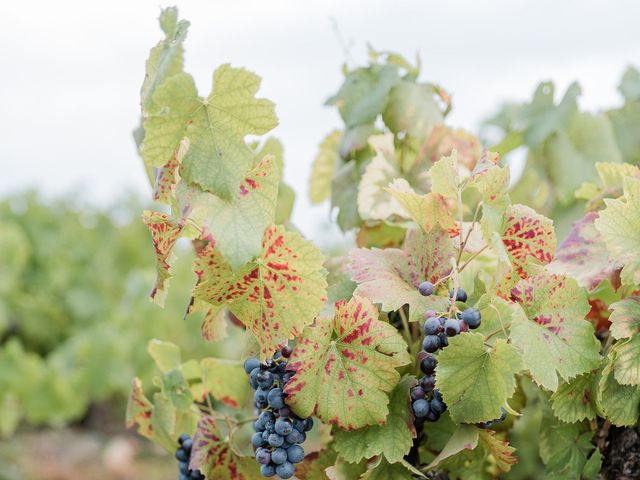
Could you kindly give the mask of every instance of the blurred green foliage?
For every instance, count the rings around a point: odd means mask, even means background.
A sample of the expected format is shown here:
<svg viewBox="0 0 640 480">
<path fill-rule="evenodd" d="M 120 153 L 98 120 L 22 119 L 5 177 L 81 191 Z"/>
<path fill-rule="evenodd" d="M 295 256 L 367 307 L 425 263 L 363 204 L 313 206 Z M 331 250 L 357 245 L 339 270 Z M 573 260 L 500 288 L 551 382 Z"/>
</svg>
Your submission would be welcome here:
<svg viewBox="0 0 640 480">
<path fill-rule="evenodd" d="M 165 310 L 150 303 L 146 296 L 155 279 L 154 255 L 149 234 L 138 216 L 143 207 L 132 196 L 106 208 L 78 206 L 77 195 L 46 202 L 32 192 L 13 196 L 0 202 L 0 434 L 7 435 L 23 420 L 35 425 L 59 425 L 82 418 L 91 403 L 113 400 L 119 411 L 124 410 L 132 376 L 136 375 L 149 383 L 155 368 L 145 349 L 150 338 L 167 338 L 179 345 L 188 358 L 201 356 L 213 350 L 201 340 L 197 318 L 182 320 L 193 279 L 189 260 L 176 263 L 172 292 L 176 299 L 168 302 Z M 191 256 L 191 250 L 187 244 L 180 255 Z"/>
</svg>

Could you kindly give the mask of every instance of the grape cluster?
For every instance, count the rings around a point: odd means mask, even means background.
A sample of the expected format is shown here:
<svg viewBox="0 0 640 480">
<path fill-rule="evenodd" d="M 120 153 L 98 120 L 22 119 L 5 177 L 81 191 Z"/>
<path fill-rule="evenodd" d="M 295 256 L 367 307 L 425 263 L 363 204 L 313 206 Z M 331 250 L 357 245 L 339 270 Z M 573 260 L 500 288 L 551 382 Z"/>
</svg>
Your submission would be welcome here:
<svg viewBox="0 0 640 480">
<path fill-rule="evenodd" d="M 175 456 L 179 462 L 179 473 L 178 480 L 205 480 L 205 476 L 198 470 L 190 470 L 188 466 L 189 464 L 193 442 L 191 438 L 186 434 L 181 434 L 178 440 L 179 445 L 180 445 L 176 451 Z"/>
<path fill-rule="evenodd" d="M 423 349 L 419 356 L 420 369 L 424 375 L 419 379 L 419 383 L 411 391 L 412 407 L 414 415 L 418 422 L 430 421 L 434 422 L 438 420 L 441 414 L 445 412 L 447 407 L 442 398 L 441 394 L 436 388 L 435 372 L 437 365 L 437 359 L 434 353 L 448 345 L 448 338 L 479 327 L 481 322 L 480 312 L 474 308 L 467 308 L 460 312 L 456 312 L 455 318 L 449 318 L 446 314 L 438 315 L 435 311 L 429 310 L 425 314 Z M 450 290 L 450 299 L 457 302 L 466 303 L 468 294 L 461 288 Z M 433 283 L 426 281 L 419 285 L 418 290 L 424 296 L 428 296 L 434 293 L 435 287 Z"/>
<path fill-rule="evenodd" d="M 283 479 L 290 479 L 295 473 L 295 465 L 304 459 L 305 453 L 301 445 L 306 440 L 306 434 L 313 426 L 312 418 L 303 419 L 294 414 L 286 404 L 283 389 L 294 373 L 286 371 L 287 359 L 292 353 L 291 347 L 285 346 L 271 359 L 267 359 L 263 364 L 256 358 L 250 358 L 245 361 L 244 366 L 245 370 L 249 375 L 251 387 L 255 390 L 254 399 L 259 415 L 254 425 L 255 433 L 250 440 L 255 448 L 255 457 L 260 466 L 261 474 L 266 477 L 277 475 Z"/>
</svg>

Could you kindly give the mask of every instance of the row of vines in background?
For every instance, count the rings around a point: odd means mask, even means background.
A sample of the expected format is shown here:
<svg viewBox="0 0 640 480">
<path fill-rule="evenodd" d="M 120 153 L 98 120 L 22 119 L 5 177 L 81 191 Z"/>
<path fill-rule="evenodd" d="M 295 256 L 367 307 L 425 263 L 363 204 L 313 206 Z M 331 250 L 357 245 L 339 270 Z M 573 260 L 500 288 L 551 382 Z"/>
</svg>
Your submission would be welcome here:
<svg viewBox="0 0 640 480">
<path fill-rule="evenodd" d="M 123 402 L 129 390 L 131 376 L 136 373 L 150 383 L 154 365 L 146 352 L 149 341 L 155 336 L 169 337 L 196 355 L 204 353 L 204 347 L 197 338 L 198 322 L 178 322 L 185 309 L 178 303 L 164 311 L 155 308 L 144 298 L 154 274 L 153 255 L 149 250 L 146 230 L 139 220 L 140 202 L 133 198 L 124 198 L 109 209 L 78 205 L 75 197 L 47 201 L 31 192 L 10 197 L 0 203 L 0 262 L 2 269 L 0 284 L 0 433 L 10 435 L 22 420 L 35 425 L 62 425 L 82 419 L 91 405 L 101 402 L 110 404 L 115 418 L 124 410 Z M 176 291 L 190 282 L 188 269 L 177 270 Z"/>
</svg>

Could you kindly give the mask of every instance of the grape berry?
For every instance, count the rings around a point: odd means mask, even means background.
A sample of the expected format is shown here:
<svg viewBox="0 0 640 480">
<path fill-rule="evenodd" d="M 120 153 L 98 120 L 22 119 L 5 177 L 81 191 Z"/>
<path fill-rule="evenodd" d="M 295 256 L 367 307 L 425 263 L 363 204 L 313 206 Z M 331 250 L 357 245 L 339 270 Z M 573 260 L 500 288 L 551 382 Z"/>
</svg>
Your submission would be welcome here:
<svg viewBox="0 0 640 480">
<path fill-rule="evenodd" d="M 188 466 L 189 464 L 193 443 L 192 439 L 186 434 L 182 434 L 178 439 L 179 446 L 175 454 L 176 459 L 179 461 L 179 473 L 178 480 L 205 480 L 205 476 L 198 470 L 190 470 Z"/>
<path fill-rule="evenodd" d="M 303 419 L 295 415 L 286 404 L 284 391 L 284 387 L 294 373 L 286 371 L 287 359 L 292 353 L 291 347 L 285 346 L 271 359 L 267 359 L 263 365 L 257 358 L 248 358 L 244 364 L 245 371 L 249 376 L 251 387 L 255 390 L 254 401 L 259 414 L 254 426 L 255 432 L 250 441 L 255 449 L 255 457 L 260 466 L 261 474 L 266 477 L 272 477 L 276 475 L 283 479 L 290 479 L 295 474 L 295 465 L 303 460 L 305 455 L 304 449 L 300 446 L 306 439 L 306 434 L 313 426 L 313 420 L 309 418 Z"/>
<path fill-rule="evenodd" d="M 467 308 L 461 312 L 457 312 L 454 318 L 450 318 L 445 314 L 438 315 L 435 311 L 430 310 L 425 313 L 423 351 L 419 356 L 420 371 L 424 374 L 418 381 L 418 385 L 412 388 L 410 393 L 412 402 L 412 409 L 417 423 L 421 424 L 425 421 L 437 422 L 441 414 L 445 412 L 447 407 L 442 398 L 441 394 L 436 388 L 436 382 L 435 373 L 437 365 L 437 359 L 434 353 L 448 345 L 448 338 L 479 327 L 481 322 L 480 312 L 474 308 Z M 449 290 L 449 298 L 458 302 L 465 303 L 468 298 L 467 293 L 461 288 Z M 419 293 L 426 296 L 432 295 L 436 287 L 431 282 L 425 281 L 418 286 Z M 502 420 L 496 419 L 488 424 Z"/>
</svg>

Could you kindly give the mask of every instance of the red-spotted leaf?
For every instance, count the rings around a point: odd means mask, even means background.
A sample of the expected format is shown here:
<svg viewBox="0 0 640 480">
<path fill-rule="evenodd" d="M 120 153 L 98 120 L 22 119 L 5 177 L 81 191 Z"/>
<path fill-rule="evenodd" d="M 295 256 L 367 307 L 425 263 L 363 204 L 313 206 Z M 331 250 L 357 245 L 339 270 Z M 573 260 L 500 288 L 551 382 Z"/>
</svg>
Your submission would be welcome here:
<svg viewBox="0 0 640 480">
<path fill-rule="evenodd" d="M 193 438 L 193 445 L 189 465 L 190 470 L 200 470 L 208 480 L 254 480 L 260 478 L 258 465 L 253 458 L 239 456 L 231 449 L 230 440 L 227 433 L 223 431 L 212 417 L 203 414 L 198 423 L 196 432 Z"/>
<path fill-rule="evenodd" d="M 233 314 L 250 329 L 260 344 L 262 358 L 271 356 L 278 346 L 299 334 L 306 325 L 310 324 L 322 307 L 326 299 L 326 272 L 322 265 L 323 257 L 319 250 L 295 232 L 288 232 L 281 226 L 271 226 L 265 232 L 262 244 L 262 250 L 256 259 L 235 272 L 212 242 L 198 254 L 194 269 L 199 280 L 193 292 L 194 298 L 216 305 L 226 305 Z"/>
<path fill-rule="evenodd" d="M 476 426 L 467 424 L 461 424 L 456 429 L 438 456 L 429 464 L 427 468 L 432 469 L 439 465 L 443 461 L 465 450 L 472 450 L 477 447 L 479 438 L 479 430 Z"/>
<path fill-rule="evenodd" d="M 556 238 L 552 220 L 540 215 L 527 206 L 516 204 L 508 207 L 505 213 L 500 230 L 500 237 L 510 260 L 516 272 L 520 278 L 525 278 L 538 271 L 537 265 L 546 265 L 552 260 L 556 245 Z"/>
<path fill-rule="evenodd" d="M 609 255 L 601 235 L 595 228 L 594 223 L 598 216 L 598 212 L 590 212 L 574 224 L 569 234 L 557 249 L 554 259 L 547 268 L 550 272 L 560 274 L 567 274 L 576 279 L 580 285 L 588 290 L 593 290 L 605 279 L 613 279 L 616 273 L 622 266 L 609 259 Z"/>
<path fill-rule="evenodd" d="M 559 382 L 558 375 L 566 381 L 580 374 L 590 371 L 598 366 L 600 359 L 599 350 L 600 344 L 594 334 L 593 325 L 584 318 L 590 309 L 585 292 L 573 278 L 542 273 L 521 281 L 511 290 L 511 298 L 521 306 L 522 310 L 515 311 L 512 319 L 510 336 L 512 343 L 522 351 L 524 364 L 536 382 L 549 390 L 556 391 Z"/>
<path fill-rule="evenodd" d="M 233 408 L 239 408 L 246 398 L 249 392 L 249 386 L 242 365 L 237 361 L 214 358 L 205 358 L 200 361 L 200 366 L 203 384 L 215 399 L 220 401 Z"/>
<path fill-rule="evenodd" d="M 299 338 L 288 367 L 296 372 L 285 388 L 288 405 L 299 415 L 303 417 L 315 414 L 325 422 L 335 424 L 345 430 L 352 430 L 375 424 L 384 424 L 388 414 L 389 394 L 401 378 L 395 368 L 410 362 L 406 344 L 395 328 L 389 324 L 378 320 L 379 311 L 367 298 L 355 296 L 348 302 L 342 300 L 336 303 L 334 317 L 321 316 L 316 321 L 315 326 L 307 327 Z"/>
<path fill-rule="evenodd" d="M 508 441 L 498 438 L 495 431 L 490 430 L 480 430 L 478 431 L 480 445 L 495 459 L 496 465 L 502 472 L 507 472 L 511 470 L 512 466 L 517 463 L 517 459 L 513 452 L 517 451 L 514 447 L 510 446 Z"/>
<path fill-rule="evenodd" d="M 188 149 L 188 141 L 182 140 L 171 159 L 163 166 L 157 170 L 153 191 L 153 199 L 160 202 L 168 204 L 172 204 L 175 198 L 176 186 L 179 180 L 179 168 L 184 157 Z"/>
<path fill-rule="evenodd" d="M 133 379 L 127 407 L 126 418 L 127 427 L 130 428 L 137 424 L 139 434 L 147 438 L 151 439 L 153 435 L 153 430 L 151 421 L 153 410 L 153 406 L 144 394 L 140 379 L 136 377 Z"/>
<path fill-rule="evenodd" d="M 419 320 L 427 309 L 445 309 L 449 297 L 434 295 L 427 297 L 421 296 L 417 289 L 420 283 L 426 280 L 435 282 L 450 272 L 452 259 L 456 252 L 452 241 L 448 233 L 439 229 L 434 229 L 427 233 L 421 230 L 410 230 L 407 234 L 402 249 L 391 248 L 383 249 L 355 249 L 350 254 L 350 262 L 348 268 L 352 278 L 358 285 L 354 293 L 368 298 L 374 303 L 380 304 L 383 311 L 394 311 L 406 304 L 410 304 L 410 320 L 415 321 Z"/>
<path fill-rule="evenodd" d="M 182 232 L 184 225 L 176 222 L 171 219 L 169 215 L 158 212 L 145 211 L 143 214 L 143 221 L 150 231 L 154 248 L 156 255 L 156 260 L 157 276 L 156 283 L 150 294 L 150 298 L 160 305 L 164 304 L 171 275 L 170 270 L 175 257 L 173 253 L 173 249 Z"/>
<path fill-rule="evenodd" d="M 212 342 L 222 340 L 228 336 L 226 319 L 229 312 L 225 306 L 215 306 L 201 300 L 192 298 L 187 311 L 186 315 L 196 314 L 198 312 L 204 312 L 201 329 L 202 335 L 205 340 Z"/>
</svg>

